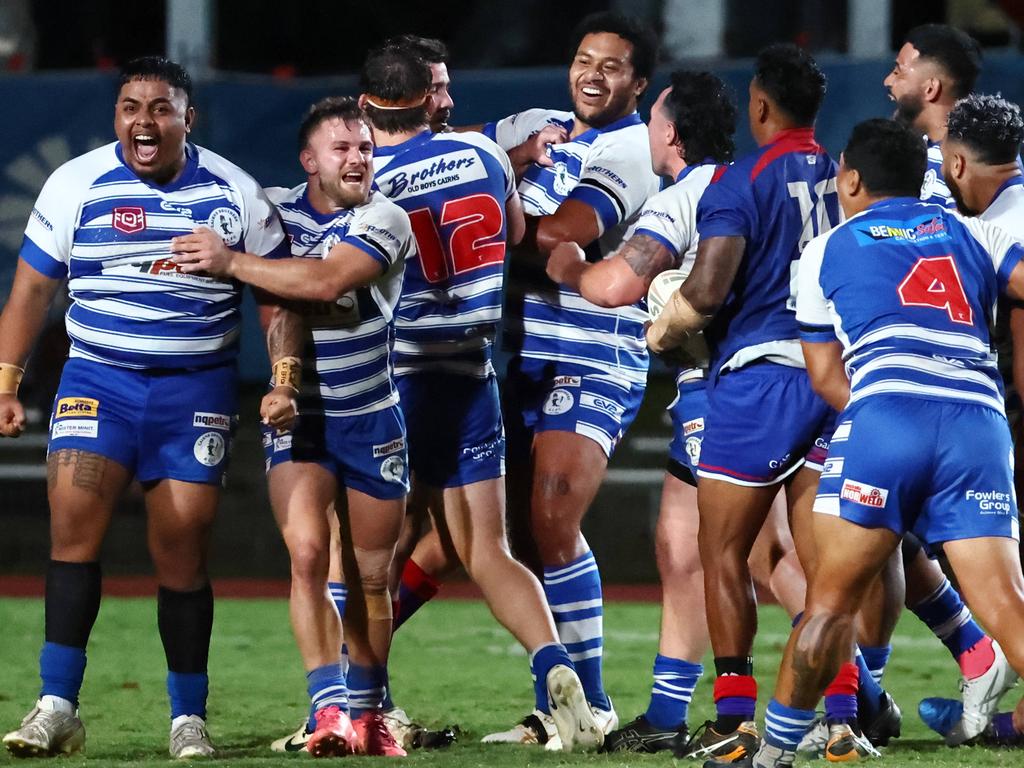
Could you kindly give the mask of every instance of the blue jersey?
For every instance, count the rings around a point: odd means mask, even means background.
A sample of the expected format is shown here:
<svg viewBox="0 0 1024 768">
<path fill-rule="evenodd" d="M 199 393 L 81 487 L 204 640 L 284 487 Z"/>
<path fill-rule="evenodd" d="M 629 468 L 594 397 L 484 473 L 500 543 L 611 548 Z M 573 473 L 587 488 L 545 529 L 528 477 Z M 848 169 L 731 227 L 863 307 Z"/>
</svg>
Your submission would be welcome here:
<svg viewBox="0 0 1024 768">
<path fill-rule="evenodd" d="M 323 258 L 339 243 L 351 245 L 368 254 L 382 266 L 383 274 L 371 285 L 353 290 L 333 302 L 307 302 L 295 304 L 303 314 L 312 341 L 304 353 L 304 374 L 299 403 L 301 413 L 334 416 L 352 416 L 372 413 L 397 404 L 398 396 L 391 378 L 389 357 L 394 314 L 401 288 L 405 262 L 414 248 L 408 216 L 381 194 L 374 192 L 367 203 L 335 214 L 319 214 L 310 204 L 306 195 L 306 184 L 290 190 L 274 189 L 268 191 L 278 207 L 288 232 L 293 258 Z"/>
<path fill-rule="evenodd" d="M 873 395 L 889 394 L 981 404 L 1003 412 L 1002 385 L 988 335 L 998 295 L 1024 251 L 1006 232 L 987 222 L 963 217 L 940 206 L 909 198 L 891 198 L 876 203 L 831 232 L 811 242 L 800 263 L 798 314 L 804 341 L 841 341 L 851 385 L 851 403 Z"/>
<path fill-rule="evenodd" d="M 182 272 L 171 260 L 170 239 L 190 233 L 196 226 L 206 226 L 218 233 L 232 250 L 252 252 L 260 256 L 287 255 L 284 234 L 274 208 L 254 180 L 230 162 L 201 147 L 186 145 L 186 164 L 177 180 L 163 187 L 137 176 L 123 161 L 119 143 L 111 143 L 65 163 L 50 176 L 39 195 L 25 233 L 20 257 L 42 274 L 57 279 L 68 277 L 71 302 L 65 320 L 71 343 L 70 356 L 135 369 L 183 369 L 205 367 L 233 361 L 238 350 L 240 285 L 232 280 Z"/>
<path fill-rule="evenodd" d="M 647 315 L 641 303 L 621 308 L 601 308 L 585 300 L 577 291 L 553 284 L 543 273 L 530 273 L 512 259 L 504 330 L 510 347 L 524 358 L 597 370 L 618 381 L 632 385 L 645 384 L 649 361 L 643 332 Z M 595 210 L 601 237 L 588 249 L 588 260 L 598 260 L 617 249 L 643 203 L 660 189 L 658 179 L 651 169 L 649 142 L 644 124 L 635 113 L 600 129 L 591 129 L 570 140 L 550 147 L 551 167 L 534 164 L 527 169 L 518 187 L 526 214 L 539 217 L 553 214 L 566 199 L 578 200 Z M 560 125 L 571 133 L 574 125 L 573 113 L 533 109 L 485 126 L 484 132 L 508 151 L 548 125 Z"/>
<path fill-rule="evenodd" d="M 815 140 L 811 127 L 781 131 L 771 142 L 727 168 L 718 181 L 707 188 L 698 205 L 697 228 L 701 239 L 723 236 L 741 236 L 747 241 L 744 256 L 725 302 L 706 329 L 704 334 L 710 348 L 712 376 L 762 359 L 796 367 L 804 366 L 795 314 L 795 282 L 801 251 L 812 238 L 827 231 L 839 221 L 835 164 Z"/>
<path fill-rule="evenodd" d="M 394 371 L 396 376 L 423 370 L 440 370 L 482 378 L 492 376 L 491 347 L 500 316 L 506 241 L 505 203 L 515 194 L 514 175 L 508 156 L 493 142 L 477 133 L 434 134 L 426 131 L 398 145 L 377 147 L 374 154 L 376 185 L 382 193 L 408 213 L 417 243 L 415 257 L 408 262 L 395 326 Z"/>
</svg>

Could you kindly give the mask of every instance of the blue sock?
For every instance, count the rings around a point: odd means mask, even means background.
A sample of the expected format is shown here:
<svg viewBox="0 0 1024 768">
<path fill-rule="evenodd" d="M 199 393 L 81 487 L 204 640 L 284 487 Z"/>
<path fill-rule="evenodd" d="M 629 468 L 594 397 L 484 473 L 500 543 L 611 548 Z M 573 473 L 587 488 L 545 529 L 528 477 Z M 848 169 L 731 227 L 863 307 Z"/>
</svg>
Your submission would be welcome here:
<svg viewBox="0 0 1024 768">
<path fill-rule="evenodd" d="M 764 741 L 778 748 L 793 752 L 817 715 L 814 710 L 803 710 L 784 706 L 772 698 L 768 705 L 765 716 L 765 726 Z"/>
<path fill-rule="evenodd" d="M 311 709 L 315 711 L 329 706 L 337 706 L 344 712 L 348 712 L 348 697 L 345 679 L 342 674 L 340 664 L 332 663 L 313 669 L 307 673 L 307 689 L 311 702 Z"/>
<path fill-rule="evenodd" d="M 602 671 L 603 637 L 603 604 L 600 574 L 592 552 L 588 550 L 584 555 L 566 566 L 544 567 L 544 591 L 561 641 L 567 650 L 583 685 L 588 702 L 599 709 L 608 710 L 611 706 L 603 688 Z"/>
<path fill-rule="evenodd" d="M 547 676 L 552 667 L 561 664 L 571 668 L 575 668 L 564 646 L 559 643 L 549 643 L 536 649 L 531 653 L 530 660 L 535 696 L 535 708 L 546 714 L 550 714 L 546 683 Z"/>
<path fill-rule="evenodd" d="M 328 581 L 327 585 L 330 597 L 335 606 L 340 618 L 344 618 L 348 592 L 347 586 L 344 583 Z"/>
<path fill-rule="evenodd" d="M 691 700 L 693 691 L 703 672 L 703 665 L 657 654 L 653 668 L 653 683 L 650 702 L 644 716 L 650 724 L 660 730 L 677 730 L 687 722 L 689 704 Z"/>
<path fill-rule="evenodd" d="M 885 669 L 891 655 L 892 649 L 891 645 L 874 647 L 861 647 L 860 650 L 869 671 L 871 675 L 880 686 Z"/>
<path fill-rule="evenodd" d="M 385 685 L 384 697 L 382 703 L 382 709 L 386 711 L 396 707 L 392 698 L 391 686 L 390 681 L 389 672 L 386 667 L 385 670 L 384 687 Z"/>
<path fill-rule="evenodd" d="M 50 695 L 66 699 L 78 707 L 78 696 L 83 681 L 86 664 L 86 649 L 49 642 L 44 642 L 40 655 L 39 669 L 42 683 L 40 696 Z"/>
<path fill-rule="evenodd" d="M 872 675 L 868 667 L 865 658 L 858 647 L 855 651 L 855 658 L 854 660 L 858 667 L 859 673 L 859 690 L 864 696 L 869 704 L 871 704 L 870 711 L 873 712 L 877 711 L 878 704 L 884 692 L 881 686 Z"/>
<path fill-rule="evenodd" d="M 805 611 L 800 611 L 792 618 L 791 623 L 791 627 L 795 628 L 799 624 L 803 617 Z"/>
<path fill-rule="evenodd" d="M 207 673 L 185 673 L 168 671 L 167 678 L 167 691 L 169 696 L 171 708 L 171 719 L 184 715 L 197 715 L 205 719 L 206 715 L 206 704 L 209 686 Z"/>
<path fill-rule="evenodd" d="M 948 580 L 944 578 L 942 583 L 932 595 L 912 607 L 913 613 L 926 624 L 948 649 L 958 663 L 961 655 L 985 637 L 985 634 L 973 619 L 972 614 Z"/>
<path fill-rule="evenodd" d="M 364 666 L 350 662 L 347 677 L 350 714 L 354 720 L 366 712 L 381 709 L 386 687 L 387 671 L 385 667 L 380 665 Z"/>
</svg>

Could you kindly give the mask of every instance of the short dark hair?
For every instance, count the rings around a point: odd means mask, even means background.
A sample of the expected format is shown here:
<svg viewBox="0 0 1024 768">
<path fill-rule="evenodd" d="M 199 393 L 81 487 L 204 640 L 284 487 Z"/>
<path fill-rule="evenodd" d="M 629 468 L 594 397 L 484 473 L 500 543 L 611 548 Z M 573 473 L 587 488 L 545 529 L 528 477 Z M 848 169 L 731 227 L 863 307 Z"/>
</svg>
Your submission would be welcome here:
<svg viewBox="0 0 1024 768">
<path fill-rule="evenodd" d="M 298 135 L 298 148 L 300 152 L 307 147 L 310 137 L 323 121 L 332 118 L 340 118 L 346 122 L 355 121 L 366 121 L 365 115 L 358 104 L 358 100 L 352 97 L 329 96 L 321 99 L 310 106 L 300 124 Z"/>
<path fill-rule="evenodd" d="M 826 92 L 826 77 L 810 54 L 794 44 L 773 44 L 761 50 L 756 59 L 754 77 L 759 87 L 764 90 L 776 105 L 800 126 L 813 125 Z"/>
<path fill-rule="evenodd" d="M 915 27 L 908 33 L 906 41 L 918 51 L 921 57 L 935 61 L 952 79 L 952 94 L 956 100 L 962 98 L 973 90 L 981 70 L 982 54 L 979 44 L 966 33 L 954 27 L 942 24 L 926 24 Z"/>
<path fill-rule="evenodd" d="M 408 33 L 387 38 L 382 47 L 390 47 L 408 50 L 429 64 L 447 64 L 449 60 L 449 51 L 444 42 L 435 38 L 427 38 Z"/>
<path fill-rule="evenodd" d="M 971 94 L 956 103 L 947 118 L 947 138 L 963 143 L 971 149 L 982 163 L 989 165 L 1005 164 L 1016 161 L 1024 138 L 1024 123 L 1018 106 L 995 95 Z"/>
<path fill-rule="evenodd" d="M 122 67 L 118 83 L 119 89 L 128 82 L 140 80 L 159 80 L 184 92 L 190 106 L 192 99 L 192 79 L 186 69 L 179 64 L 160 56 L 145 56 L 132 59 Z"/>
<path fill-rule="evenodd" d="M 629 42 L 632 46 L 631 62 L 636 77 L 650 80 L 653 74 L 658 54 L 658 38 L 651 27 L 632 18 L 613 12 L 599 12 L 588 15 L 577 25 L 572 34 L 569 56 L 574 56 L 584 37 L 594 33 L 609 33 L 614 34 Z"/>
<path fill-rule="evenodd" d="M 362 92 L 375 101 L 415 103 L 422 97 L 424 101 L 417 106 L 396 109 L 390 103 L 388 109 L 376 108 L 370 103 L 365 103 L 365 112 L 374 127 L 387 133 L 397 133 L 414 129 L 428 123 L 426 97 L 431 85 L 431 75 L 427 62 L 410 49 L 382 46 L 368 53 L 361 74 Z"/>
<path fill-rule="evenodd" d="M 733 137 L 736 127 L 737 112 L 732 93 L 721 79 L 708 72 L 678 70 L 671 73 L 671 89 L 663 103 L 666 114 L 673 123 L 683 145 L 686 164 L 696 164 L 708 157 L 718 163 L 726 163 L 732 159 L 735 147 Z"/>
<path fill-rule="evenodd" d="M 888 197 L 918 197 L 927 167 L 927 152 L 925 144 L 920 135 L 911 128 L 887 118 L 874 118 L 859 123 L 854 127 L 843 153 L 843 161 L 848 169 L 858 170 L 862 183 L 871 195 Z"/>
</svg>

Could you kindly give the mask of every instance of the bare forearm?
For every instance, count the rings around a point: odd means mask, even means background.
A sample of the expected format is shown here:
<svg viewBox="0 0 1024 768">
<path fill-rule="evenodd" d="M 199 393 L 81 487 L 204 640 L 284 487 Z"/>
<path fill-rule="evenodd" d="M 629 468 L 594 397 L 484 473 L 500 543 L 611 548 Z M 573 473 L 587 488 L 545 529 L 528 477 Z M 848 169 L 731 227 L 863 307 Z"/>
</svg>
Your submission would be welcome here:
<svg viewBox="0 0 1024 768">
<path fill-rule="evenodd" d="M 16 278 L 8 300 L 0 317 L 0 362 L 7 363 L 23 367 L 39 334 L 44 326 L 51 302 L 60 286 L 60 281 L 35 281 L 27 283 Z"/>
<path fill-rule="evenodd" d="M 639 301 L 647 292 L 652 280 L 659 274 L 672 266 L 673 256 L 661 242 L 647 235 L 637 234 L 624 243 L 614 255 L 594 265 L 583 274 L 580 284 L 580 292 L 589 301 L 599 306 L 614 307 L 629 305 Z"/>
<path fill-rule="evenodd" d="M 737 237 L 715 237 L 701 241 L 693 269 L 679 290 L 696 311 L 707 316 L 713 316 L 723 304 L 730 291 L 746 248 L 746 238 Z"/>
<path fill-rule="evenodd" d="M 266 338 L 268 354 L 271 363 L 285 357 L 297 357 L 301 358 L 305 340 L 305 328 L 302 316 L 297 312 L 282 306 L 277 306 L 272 309 L 266 332 Z"/>
<path fill-rule="evenodd" d="M 325 301 L 334 300 L 351 288 L 340 284 L 338 270 L 324 260 L 295 258 L 271 260 L 246 253 L 235 254 L 232 264 L 231 277 L 286 299 Z"/>
</svg>

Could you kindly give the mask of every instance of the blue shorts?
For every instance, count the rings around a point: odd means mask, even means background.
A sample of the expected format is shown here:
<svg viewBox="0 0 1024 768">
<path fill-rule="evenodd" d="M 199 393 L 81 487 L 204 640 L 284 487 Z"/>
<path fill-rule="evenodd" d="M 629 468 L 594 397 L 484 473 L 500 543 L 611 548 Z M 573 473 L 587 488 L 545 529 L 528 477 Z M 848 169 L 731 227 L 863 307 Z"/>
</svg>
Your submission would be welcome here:
<svg viewBox="0 0 1024 768">
<path fill-rule="evenodd" d="M 408 428 L 410 466 L 417 480 L 436 488 L 460 487 L 481 481 L 503 477 L 505 473 L 505 440 L 496 378 L 481 379 L 444 372 L 420 372 L 395 378 Z"/>
<path fill-rule="evenodd" d="M 506 383 L 506 405 L 515 409 L 524 426 L 535 434 L 544 431 L 564 431 L 578 434 L 595 441 L 609 458 L 635 418 L 643 397 L 644 387 L 628 383 L 588 368 L 520 358 L 510 368 Z"/>
<path fill-rule="evenodd" d="M 264 426 L 262 430 L 267 472 L 278 464 L 289 461 L 316 463 L 334 474 L 340 485 L 382 500 L 402 498 L 409 491 L 409 475 L 405 423 L 400 407 L 393 405 L 372 413 L 352 416 L 327 416 L 303 413 L 296 422 L 292 430 L 277 430 Z"/>
<path fill-rule="evenodd" d="M 830 409 L 828 417 L 820 434 L 816 437 L 812 446 L 805 457 L 804 467 L 822 473 L 829 451 L 830 443 L 835 427 L 838 414 L 834 409 Z"/>
<path fill-rule="evenodd" d="M 900 535 L 909 530 L 930 545 L 958 539 L 995 536 L 1019 539 L 1019 521 L 1013 483 L 1011 438 L 1006 418 L 987 406 L 896 395 L 877 395 L 853 404 L 839 416 L 814 505 L 815 512 L 837 516 L 867 528 L 887 528 Z"/>
<path fill-rule="evenodd" d="M 677 397 L 668 408 L 672 420 L 673 436 L 669 450 L 670 461 L 688 470 L 691 476 L 691 481 L 696 481 L 697 469 L 700 460 L 702 443 L 705 433 L 705 420 L 708 408 L 707 383 L 704 379 L 686 381 L 678 386 Z"/>
<path fill-rule="evenodd" d="M 761 362 L 724 374 L 708 387 L 708 414 L 705 420 L 706 432 L 701 445 L 699 476 L 746 486 L 761 487 L 777 484 L 801 466 L 817 438 L 823 434 L 832 409 L 813 391 L 807 372 L 803 369 L 767 362 Z"/>
<path fill-rule="evenodd" d="M 221 484 L 226 469 L 231 437 L 237 420 L 237 372 L 233 365 L 186 371 L 153 371 L 129 369 L 73 357 L 65 363 L 51 418 L 47 453 L 73 448 L 105 456 L 126 467 L 141 483 L 167 479 L 210 484 Z"/>
</svg>

